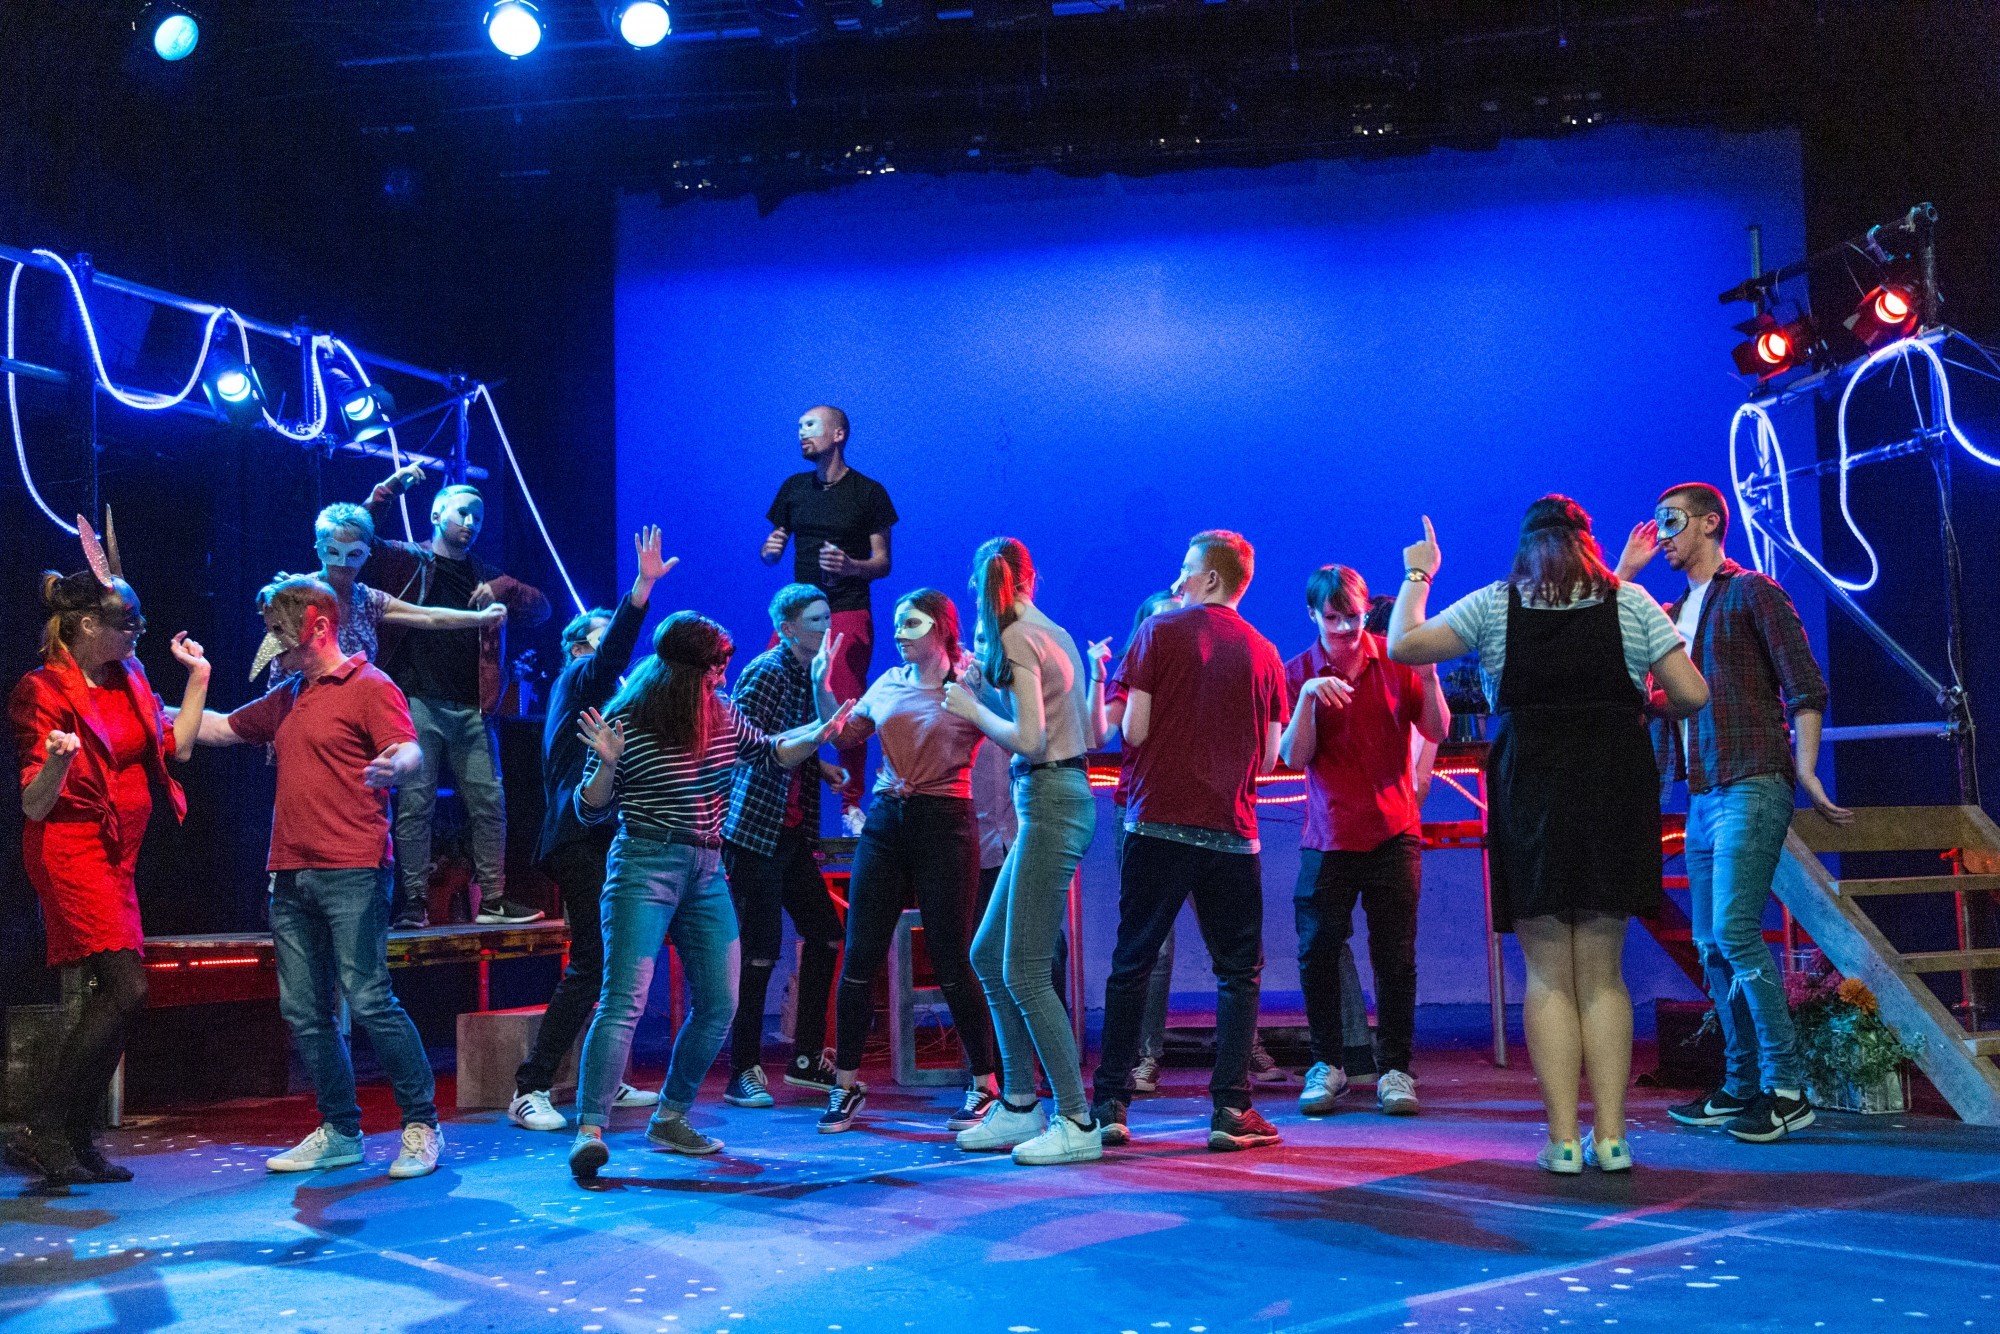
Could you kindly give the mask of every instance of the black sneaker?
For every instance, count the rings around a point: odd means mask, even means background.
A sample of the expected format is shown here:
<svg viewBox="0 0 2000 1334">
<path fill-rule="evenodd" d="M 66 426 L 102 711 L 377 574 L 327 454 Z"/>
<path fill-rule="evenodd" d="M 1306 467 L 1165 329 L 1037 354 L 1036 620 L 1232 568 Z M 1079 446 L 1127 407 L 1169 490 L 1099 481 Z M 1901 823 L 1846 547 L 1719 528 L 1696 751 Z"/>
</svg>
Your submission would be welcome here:
<svg viewBox="0 0 2000 1334">
<path fill-rule="evenodd" d="M 520 925 L 540 920 L 545 916 L 544 912 L 512 901 L 503 899 L 495 904 L 481 906 L 475 918 L 476 923 L 484 925 Z"/>
<path fill-rule="evenodd" d="M 1667 1108 L 1668 1116 L 1684 1125 L 1702 1127 L 1724 1125 L 1750 1108 L 1751 1102 L 1731 1094 L 1720 1087 L 1697 1099 Z"/>
<path fill-rule="evenodd" d="M 1127 1108 L 1115 1102 L 1099 1102 L 1092 1107 L 1093 1115 L 1101 1130 L 1101 1143 L 1107 1146 L 1122 1146 L 1130 1143 L 1130 1137 L 1127 1121 Z"/>
<path fill-rule="evenodd" d="M 865 1084 L 857 1083 L 851 1089 L 836 1086 L 829 1096 L 828 1106 L 818 1119 L 817 1128 L 819 1133 L 827 1134 L 844 1132 L 852 1128 L 856 1115 L 865 1104 L 867 1089 Z"/>
<path fill-rule="evenodd" d="M 967 1087 L 962 1105 L 947 1121 L 947 1128 L 955 1132 L 971 1128 L 981 1123 L 990 1108 L 998 1101 L 998 1097 L 982 1083 L 975 1082 Z"/>
<path fill-rule="evenodd" d="M 754 1066 L 734 1074 L 723 1094 L 723 1100 L 730 1105 L 747 1108 L 771 1108 L 774 1103 L 761 1067 Z"/>
<path fill-rule="evenodd" d="M 1217 1108 L 1212 1118 L 1208 1147 L 1213 1151 L 1231 1151 L 1278 1145 L 1282 1140 L 1275 1128 L 1253 1108 L 1237 1109 Z"/>
<path fill-rule="evenodd" d="M 71 1142 L 77 1163 L 87 1175 L 90 1182 L 96 1184 L 109 1184 L 130 1182 L 135 1178 L 131 1170 L 108 1159 L 96 1143 L 87 1137 L 80 1140 L 73 1138 Z"/>
<path fill-rule="evenodd" d="M 789 1064 L 783 1077 L 787 1085 L 829 1093 L 838 1085 L 835 1067 L 823 1055 L 811 1056 L 801 1053 L 795 1055 Z"/>
<path fill-rule="evenodd" d="M 1772 1142 L 1811 1125 L 1815 1119 L 1815 1111 L 1804 1097 L 1786 1097 L 1770 1091 L 1759 1093 L 1742 1113 L 1727 1122 L 1726 1127 L 1729 1134 L 1742 1141 L 1759 1143 Z"/>
<path fill-rule="evenodd" d="M 429 927 L 428 918 L 422 910 L 400 911 L 391 923 L 391 931 L 421 930 Z"/>
</svg>

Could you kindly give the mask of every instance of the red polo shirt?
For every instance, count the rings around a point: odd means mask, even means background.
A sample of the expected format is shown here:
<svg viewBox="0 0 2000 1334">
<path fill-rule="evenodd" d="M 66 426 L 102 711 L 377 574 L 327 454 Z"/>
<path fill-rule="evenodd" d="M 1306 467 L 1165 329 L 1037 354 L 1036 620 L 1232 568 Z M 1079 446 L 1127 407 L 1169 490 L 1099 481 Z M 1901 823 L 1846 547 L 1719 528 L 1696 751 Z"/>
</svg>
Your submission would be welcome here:
<svg viewBox="0 0 2000 1334">
<path fill-rule="evenodd" d="M 1353 682 L 1354 694 L 1344 709 L 1316 706 L 1316 749 L 1307 771 L 1307 795 L 1301 847 L 1323 851 L 1371 851 L 1396 836 L 1417 830 L 1421 822 L 1411 771 L 1411 730 L 1423 713 L 1423 682 L 1415 669 L 1389 659 L 1383 638 L 1366 632 L 1362 637 L 1362 666 Z M 1291 704 L 1296 710 L 1305 680 L 1336 675 L 1323 644 L 1317 643 L 1285 664 Z"/>
<path fill-rule="evenodd" d="M 386 675 L 356 654 L 308 685 L 296 676 L 228 716 L 229 727 L 246 743 L 274 747 L 278 779 L 267 867 L 272 871 L 377 868 L 389 857 L 388 791 L 369 788 L 361 777 L 365 765 L 393 745 L 417 739 L 404 695 Z"/>
</svg>

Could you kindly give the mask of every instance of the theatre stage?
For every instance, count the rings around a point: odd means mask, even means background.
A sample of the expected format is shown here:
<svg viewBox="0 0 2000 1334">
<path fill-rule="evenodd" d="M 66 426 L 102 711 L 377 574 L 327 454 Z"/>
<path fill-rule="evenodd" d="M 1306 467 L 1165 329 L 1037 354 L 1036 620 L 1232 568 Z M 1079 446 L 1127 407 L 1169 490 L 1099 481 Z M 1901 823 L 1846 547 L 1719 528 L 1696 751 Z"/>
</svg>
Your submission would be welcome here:
<svg viewBox="0 0 2000 1334">
<path fill-rule="evenodd" d="M 517 1132 L 495 1112 L 450 1117 L 441 1169 L 429 1179 L 395 1183 L 384 1175 L 395 1136 L 373 1134 L 369 1165 L 314 1176 L 267 1176 L 261 1161 L 311 1126 L 310 1101 L 295 1097 L 153 1120 L 110 1136 L 139 1180 L 44 1197 L 13 1176 L 0 1200 L 0 1331 L 459 1330 L 755 1334 L 759 1331 L 1186 1332 L 1406 1329 L 1837 1330 L 1994 1328 L 2000 1317 L 2000 1134 L 1936 1116 L 1824 1117 L 1805 1138 L 1757 1147 L 1671 1126 L 1660 1093 L 1637 1090 L 1634 1175 L 1554 1178 L 1533 1168 L 1540 1111 L 1526 1070 L 1495 1071 L 1475 1052 L 1424 1055 L 1420 1118 L 1377 1117 L 1364 1090 L 1338 1116 L 1306 1124 L 1295 1112 L 1296 1085 L 1261 1099 L 1287 1139 L 1281 1150 L 1210 1154 L 1200 1071 L 1172 1070 L 1164 1093 L 1134 1105 L 1135 1144 L 1097 1165 L 1041 1170 L 959 1153 L 942 1132 L 943 1096 L 883 1089 L 860 1132 L 820 1137 L 804 1093 L 781 1089 L 775 1113 L 723 1108 L 713 1079 L 696 1120 L 728 1141 L 721 1156 L 697 1161 L 643 1148 L 643 1112 L 619 1113 L 612 1163 L 595 1189 L 579 1189 L 563 1167 L 568 1136 Z M 385 1130 L 394 1116 L 380 1087 L 367 1090 L 370 1129 Z"/>
</svg>

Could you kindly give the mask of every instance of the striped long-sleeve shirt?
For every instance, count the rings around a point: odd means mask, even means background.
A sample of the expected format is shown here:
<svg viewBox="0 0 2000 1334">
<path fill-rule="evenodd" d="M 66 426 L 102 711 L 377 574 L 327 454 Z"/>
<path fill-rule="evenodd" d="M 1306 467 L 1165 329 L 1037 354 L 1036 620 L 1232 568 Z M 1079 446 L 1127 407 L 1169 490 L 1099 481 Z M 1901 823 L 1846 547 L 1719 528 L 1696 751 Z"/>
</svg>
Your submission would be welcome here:
<svg viewBox="0 0 2000 1334">
<path fill-rule="evenodd" d="M 617 812 L 626 824 L 683 835 L 703 844 L 719 846 L 723 821 L 727 812 L 734 771 L 742 764 L 778 769 L 777 741 L 746 721 L 733 705 L 724 701 L 705 750 L 697 755 L 684 747 L 668 746 L 656 735 L 628 725 L 626 745 L 616 773 L 611 804 L 601 808 L 590 805 L 584 793 L 602 764 L 595 752 L 591 753 L 575 797 L 578 816 L 586 824 L 603 823 Z"/>
</svg>

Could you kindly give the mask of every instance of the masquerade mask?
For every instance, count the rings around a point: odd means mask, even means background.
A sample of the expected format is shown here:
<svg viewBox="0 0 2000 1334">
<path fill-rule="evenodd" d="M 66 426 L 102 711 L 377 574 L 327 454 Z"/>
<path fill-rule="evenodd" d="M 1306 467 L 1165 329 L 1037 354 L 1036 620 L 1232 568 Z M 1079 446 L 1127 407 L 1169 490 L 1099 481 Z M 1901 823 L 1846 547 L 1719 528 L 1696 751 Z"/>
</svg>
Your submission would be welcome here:
<svg viewBox="0 0 2000 1334">
<path fill-rule="evenodd" d="M 799 436 L 802 441 L 812 439 L 824 437 L 826 430 L 824 423 L 817 414 L 802 417 L 799 426 Z"/>
<path fill-rule="evenodd" d="M 254 659 L 248 676 L 253 682 L 274 659 L 298 646 L 300 642 L 298 635 L 293 631 L 268 628 Z"/>
<path fill-rule="evenodd" d="M 1654 517 L 1657 527 L 1657 533 L 1660 538 L 1671 538 L 1686 530 L 1691 520 L 1690 514 L 1685 510 L 1678 507 L 1662 505 L 1656 509 Z"/>
<path fill-rule="evenodd" d="M 361 541 L 345 542 L 329 539 L 319 545 L 317 554 L 327 568 L 345 568 L 356 569 L 365 564 L 369 556 L 369 545 Z"/>
<path fill-rule="evenodd" d="M 914 642 L 922 639 L 932 631 L 936 623 L 932 617 L 914 607 L 910 607 L 902 612 L 898 619 L 894 634 L 898 642 Z"/>
</svg>

